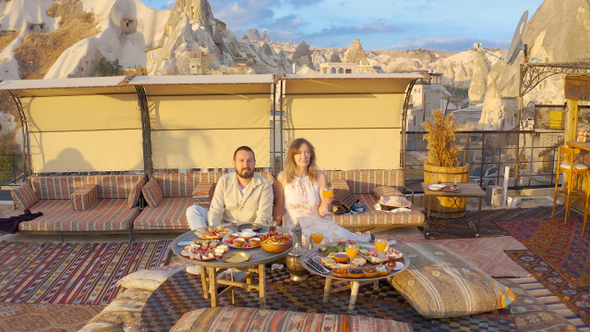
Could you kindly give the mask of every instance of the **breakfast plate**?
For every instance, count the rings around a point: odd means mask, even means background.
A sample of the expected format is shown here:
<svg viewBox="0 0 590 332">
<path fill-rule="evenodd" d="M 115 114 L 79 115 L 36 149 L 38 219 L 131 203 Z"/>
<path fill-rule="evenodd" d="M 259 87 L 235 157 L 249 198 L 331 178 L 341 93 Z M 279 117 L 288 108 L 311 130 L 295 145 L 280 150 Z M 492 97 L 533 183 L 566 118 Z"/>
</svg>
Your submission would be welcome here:
<svg viewBox="0 0 590 332">
<path fill-rule="evenodd" d="M 433 191 L 439 191 L 443 189 L 446 185 L 442 184 L 430 184 L 428 188 Z"/>
</svg>

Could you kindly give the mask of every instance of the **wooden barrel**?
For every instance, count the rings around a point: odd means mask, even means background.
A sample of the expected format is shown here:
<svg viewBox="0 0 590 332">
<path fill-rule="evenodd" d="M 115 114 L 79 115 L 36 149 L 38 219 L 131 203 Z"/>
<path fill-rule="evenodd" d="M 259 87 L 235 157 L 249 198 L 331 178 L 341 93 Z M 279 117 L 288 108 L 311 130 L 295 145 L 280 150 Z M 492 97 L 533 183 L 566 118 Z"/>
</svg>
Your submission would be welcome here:
<svg viewBox="0 0 590 332">
<path fill-rule="evenodd" d="M 443 183 L 452 183 L 455 181 L 458 183 L 469 183 L 470 165 L 466 163 L 464 166 L 452 167 L 435 166 L 424 164 L 424 182 L 429 183 L 436 183 L 440 181 Z M 453 206 L 453 200 L 448 198 L 440 197 L 438 198 L 431 198 L 430 202 L 431 210 L 431 215 L 435 217 L 442 217 L 445 211 L 444 217 L 449 218 L 457 218 L 465 216 L 466 198 L 457 199 L 456 206 Z"/>
</svg>

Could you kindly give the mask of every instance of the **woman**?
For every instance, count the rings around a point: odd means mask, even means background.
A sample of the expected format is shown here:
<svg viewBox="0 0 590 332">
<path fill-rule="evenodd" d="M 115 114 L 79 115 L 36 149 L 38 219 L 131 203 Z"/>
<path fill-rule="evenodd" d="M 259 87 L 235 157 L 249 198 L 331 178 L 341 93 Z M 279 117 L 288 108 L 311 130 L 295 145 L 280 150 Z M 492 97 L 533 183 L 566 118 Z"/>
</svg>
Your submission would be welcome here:
<svg viewBox="0 0 590 332">
<path fill-rule="evenodd" d="M 323 233 L 323 243 L 335 242 L 339 240 L 368 241 L 372 238 L 369 232 L 363 234 L 351 232 L 340 226 L 330 219 L 329 209 L 333 198 L 327 199 L 320 194 L 328 185 L 327 175 L 318 169 L 315 163 L 316 159 L 314 148 L 308 141 L 302 138 L 294 139 L 288 150 L 284 170 L 278 174 L 276 185 L 276 205 L 272 219 L 278 223 L 284 218 L 283 226 L 291 230 L 298 221 L 302 229 L 303 241 L 307 245 L 307 240 L 312 231 Z"/>
</svg>

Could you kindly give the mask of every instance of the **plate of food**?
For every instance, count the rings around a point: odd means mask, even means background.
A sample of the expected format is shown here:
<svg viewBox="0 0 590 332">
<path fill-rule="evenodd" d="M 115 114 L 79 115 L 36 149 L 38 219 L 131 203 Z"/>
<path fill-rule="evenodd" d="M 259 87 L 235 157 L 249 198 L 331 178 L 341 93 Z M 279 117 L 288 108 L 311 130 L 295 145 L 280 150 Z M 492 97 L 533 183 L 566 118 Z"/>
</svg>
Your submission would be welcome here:
<svg viewBox="0 0 590 332">
<path fill-rule="evenodd" d="M 439 191 L 443 189 L 443 188 L 447 186 L 443 184 L 430 184 L 428 188 L 433 191 Z"/>
<path fill-rule="evenodd" d="M 256 237 L 251 237 L 247 239 L 241 237 L 236 233 L 231 233 L 223 237 L 222 242 L 226 245 L 232 248 L 241 249 L 252 249 L 260 247 L 260 238 Z"/>
<path fill-rule="evenodd" d="M 281 253 L 288 249 L 292 247 L 293 243 L 292 235 L 286 233 L 282 233 L 277 231 L 273 231 L 268 233 L 265 239 L 261 242 L 261 246 L 263 250 L 276 254 Z"/>
<path fill-rule="evenodd" d="M 251 257 L 250 255 L 244 252 L 231 252 L 222 256 L 219 260 L 229 263 L 242 263 L 248 261 Z"/>
<path fill-rule="evenodd" d="M 388 257 L 387 257 L 386 253 L 380 252 L 375 248 L 370 248 L 366 249 L 362 248 L 364 249 L 359 249 L 359 254 L 365 259 L 372 264 L 376 264 L 375 265 L 383 263 L 388 261 Z"/>
<path fill-rule="evenodd" d="M 216 241 L 203 240 L 199 241 L 194 241 L 189 245 L 186 246 L 181 250 L 180 255 L 188 259 L 202 261 L 209 261 L 217 258 L 222 256 L 229 251 L 229 247 L 226 245 L 219 245 Z"/>
<path fill-rule="evenodd" d="M 216 240 L 221 239 L 226 235 L 232 232 L 232 230 L 228 228 L 226 228 L 222 226 L 217 226 L 219 227 L 210 227 L 200 228 L 195 230 L 195 235 L 201 239 L 206 240 Z"/>
</svg>

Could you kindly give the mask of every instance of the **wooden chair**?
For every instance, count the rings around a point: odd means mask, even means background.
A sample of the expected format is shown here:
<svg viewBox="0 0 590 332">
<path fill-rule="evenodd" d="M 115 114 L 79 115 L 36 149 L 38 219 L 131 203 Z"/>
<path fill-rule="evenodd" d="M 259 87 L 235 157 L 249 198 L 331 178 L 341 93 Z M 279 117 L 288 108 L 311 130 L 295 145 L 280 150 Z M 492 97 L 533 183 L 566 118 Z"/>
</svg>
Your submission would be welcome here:
<svg viewBox="0 0 590 332">
<path fill-rule="evenodd" d="M 574 162 L 576 156 L 580 153 L 579 149 L 568 148 L 560 146 L 558 149 L 558 167 L 556 177 L 555 195 L 552 214 L 552 219 L 555 212 L 556 202 L 558 197 L 563 197 L 565 205 L 565 218 L 564 222 L 567 222 L 567 218 L 569 217 L 572 203 L 578 200 L 582 200 L 584 204 L 584 223 L 582 235 L 583 235 L 587 219 L 588 209 L 588 205 L 590 194 L 590 189 L 588 186 L 588 178 L 590 167 L 584 164 Z M 586 185 L 586 192 L 577 188 L 575 180 L 579 182 L 578 175 L 584 176 L 584 185 Z M 566 182 L 564 186 L 559 190 L 558 188 L 560 175 L 563 171 Z"/>
</svg>

